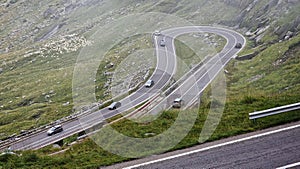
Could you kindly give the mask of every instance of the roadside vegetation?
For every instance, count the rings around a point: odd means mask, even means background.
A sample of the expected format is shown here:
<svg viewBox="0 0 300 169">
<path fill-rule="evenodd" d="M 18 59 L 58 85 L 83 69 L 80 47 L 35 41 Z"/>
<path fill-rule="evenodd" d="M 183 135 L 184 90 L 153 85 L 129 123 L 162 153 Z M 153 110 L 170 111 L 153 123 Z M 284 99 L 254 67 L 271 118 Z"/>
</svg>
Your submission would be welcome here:
<svg viewBox="0 0 300 169">
<path fill-rule="evenodd" d="M 300 35 L 288 41 L 272 45 L 263 51 L 251 60 L 243 61 L 232 60 L 226 68 L 228 72 L 227 77 L 227 99 L 224 112 L 221 121 L 213 134 L 208 141 L 211 141 L 236 135 L 254 131 L 278 125 L 300 120 L 300 115 L 299 111 L 295 111 L 259 119 L 255 121 L 248 120 L 248 113 L 283 105 L 294 103 L 299 101 L 299 93 L 300 87 L 298 70 L 294 70 L 299 68 Z M 83 168 L 95 168 L 129 160 L 131 159 L 118 156 L 105 151 L 90 139 L 86 138 L 71 146 L 65 145 L 61 148 L 54 148 L 50 146 L 37 151 L 16 152 L 23 155 L 0 155 L 0 163 L 3 168 L 74 168 L 79 167 Z M 158 134 L 164 131 L 173 124 L 176 119 L 179 112 L 175 110 L 164 111 L 158 119 L 150 123 L 143 124 L 135 123 L 129 120 L 124 119 L 116 123 L 112 124 L 112 127 L 125 135 L 141 138 L 148 137 L 147 133 L 154 133 Z M 199 144 L 198 140 L 204 123 L 207 117 L 211 102 L 210 97 L 210 88 L 207 88 L 201 98 L 201 104 L 196 122 L 188 135 L 172 150 L 184 148 Z M 54 152 L 59 151 L 66 148 L 65 152 L 49 156 Z M 257 78 L 261 72 L 265 72 L 263 76 Z"/>
</svg>

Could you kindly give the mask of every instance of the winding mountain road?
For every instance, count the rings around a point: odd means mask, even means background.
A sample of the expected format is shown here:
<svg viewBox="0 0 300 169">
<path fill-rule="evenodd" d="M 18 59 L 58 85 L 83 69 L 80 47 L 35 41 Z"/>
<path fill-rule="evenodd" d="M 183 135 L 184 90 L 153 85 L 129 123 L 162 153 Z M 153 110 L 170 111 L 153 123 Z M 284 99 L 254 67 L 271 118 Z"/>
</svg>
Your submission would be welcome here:
<svg viewBox="0 0 300 169">
<path fill-rule="evenodd" d="M 174 28 L 162 31 L 162 35 L 154 38 L 155 42 L 157 58 L 157 65 L 155 70 L 151 77 L 151 78 L 156 83 L 150 88 L 143 87 L 120 101 L 122 106 L 115 110 L 109 110 L 105 108 L 71 121 L 62 124 L 64 131 L 60 133 L 51 136 L 47 136 L 46 130 L 42 131 L 24 139 L 14 141 L 7 145 L 13 150 L 39 149 L 80 132 L 98 124 L 105 122 L 105 120 L 127 111 L 148 100 L 154 96 L 162 92 L 162 90 L 170 81 L 176 72 L 176 56 L 174 42 L 174 38 L 180 35 L 193 32 L 204 32 L 216 34 L 226 38 L 227 43 L 222 51 L 214 57 L 204 63 L 206 68 L 197 70 L 193 75 L 197 83 L 191 83 L 189 79 L 185 80 L 183 85 L 179 86 L 169 97 L 174 97 L 179 94 L 175 91 L 185 91 L 184 98 L 187 102 L 196 100 L 194 99 L 201 93 L 188 93 L 196 90 L 189 90 L 197 87 L 199 92 L 203 91 L 204 89 L 222 69 L 241 49 L 234 46 L 238 43 L 240 43 L 244 46 L 245 42 L 245 38 L 240 34 L 234 31 L 222 28 L 206 26 L 191 26 L 185 27 Z M 159 45 L 161 39 L 165 39 L 166 45 L 163 47 Z"/>
</svg>

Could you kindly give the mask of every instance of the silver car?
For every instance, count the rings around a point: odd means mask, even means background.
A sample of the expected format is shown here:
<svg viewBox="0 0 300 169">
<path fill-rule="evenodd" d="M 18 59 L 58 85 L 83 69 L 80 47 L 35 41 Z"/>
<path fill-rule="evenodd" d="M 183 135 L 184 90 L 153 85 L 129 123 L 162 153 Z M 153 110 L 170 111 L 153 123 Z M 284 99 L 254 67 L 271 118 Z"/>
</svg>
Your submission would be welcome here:
<svg viewBox="0 0 300 169">
<path fill-rule="evenodd" d="M 172 107 L 175 108 L 179 108 L 177 109 L 181 108 L 183 101 L 181 98 L 176 98 L 173 102 L 173 103 Z"/>
<path fill-rule="evenodd" d="M 47 135 L 50 136 L 52 135 L 63 131 L 63 129 L 61 125 L 57 125 L 52 127 L 47 131 Z"/>
<path fill-rule="evenodd" d="M 164 47 L 166 44 L 165 40 L 161 40 L 160 42 L 160 46 Z"/>
</svg>

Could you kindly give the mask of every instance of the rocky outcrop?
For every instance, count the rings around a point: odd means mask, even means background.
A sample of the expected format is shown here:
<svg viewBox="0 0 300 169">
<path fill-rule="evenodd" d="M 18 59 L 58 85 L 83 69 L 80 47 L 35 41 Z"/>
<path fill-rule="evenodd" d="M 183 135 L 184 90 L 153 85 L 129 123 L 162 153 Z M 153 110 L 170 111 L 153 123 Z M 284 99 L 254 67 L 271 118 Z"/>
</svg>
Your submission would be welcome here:
<svg viewBox="0 0 300 169">
<path fill-rule="evenodd" d="M 235 59 L 240 61 L 249 60 L 250 60 L 256 56 L 259 52 L 255 52 L 241 56 L 236 57 Z"/>
<path fill-rule="evenodd" d="M 226 5 L 231 6 L 237 8 L 242 8 L 250 4 L 253 0 L 242 0 L 244 1 L 238 0 L 222 0 L 220 1 L 226 4 Z"/>
<path fill-rule="evenodd" d="M 290 46 L 289 47 L 289 48 L 281 57 L 277 58 L 277 60 L 272 64 L 275 66 L 279 66 L 285 63 L 286 63 L 286 61 L 292 58 L 294 58 L 298 57 L 297 52 L 298 51 L 300 50 L 300 42 L 298 42 Z"/>
<path fill-rule="evenodd" d="M 235 0 L 224 0 L 225 4 L 235 7 L 244 7 L 236 17 L 230 22 L 223 22 L 226 23 L 232 23 L 228 26 L 233 26 L 237 25 L 237 27 L 249 29 L 246 34 L 257 43 L 260 43 L 266 35 L 271 36 L 275 34 L 279 38 L 276 40 L 287 40 L 289 39 L 299 32 L 300 16 L 289 14 L 297 11 L 296 7 L 297 1 L 299 4 L 299 1 L 291 0 L 277 0 L 261 1 L 255 0 L 242 2 L 244 3 L 242 6 L 240 1 L 238 2 Z M 287 17 L 287 15 L 289 20 L 283 18 Z"/>
<path fill-rule="evenodd" d="M 299 3 L 299 0 L 224 0 L 213 1 L 201 0 L 191 3 L 183 0 L 154 2 L 138 0 L 124 1 L 117 1 L 114 10 L 108 11 L 95 10 L 95 14 L 87 21 L 82 21 L 78 22 L 78 18 L 90 13 L 86 12 L 93 8 L 101 7 L 104 4 L 110 7 L 107 3 L 100 0 L 83 0 L 79 1 L 65 0 L 54 2 L 49 0 L 43 1 L 38 11 L 31 9 L 30 6 L 40 5 L 36 1 L 31 4 L 27 1 L 7 0 L 5 4 L 11 4 L 11 6 L 18 6 L 18 9 L 9 7 L 7 8 L 3 7 L 3 12 L 0 8 L 0 17 L 3 22 L 0 26 L 0 32 L 9 32 L 4 35 L 0 34 L 1 43 L 0 46 L 0 52 L 12 51 L 16 48 L 28 47 L 34 40 L 39 41 L 46 40 L 52 38 L 56 38 L 62 35 L 77 33 L 82 34 L 90 30 L 96 25 L 106 24 L 120 16 L 125 16 L 135 11 L 158 12 L 173 14 L 194 21 L 198 24 L 204 23 L 209 25 L 214 23 L 239 28 L 243 28 L 247 31 L 255 32 L 259 29 L 270 27 L 267 31 L 273 31 L 282 40 L 291 38 L 286 35 L 289 31 L 293 33 L 293 37 L 299 30 L 300 16 L 295 15 L 295 9 Z M 11 15 L 19 16 L 14 23 L 4 19 Z M 212 15 L 206 16 L 203 12 L 207 13 L 206 9 L 212 9 Z M 258 34 L 256 41 L 258 41 L 264 37 L 264 34 Z M 225 10 L 218 11 L 215 7 L 221 7 Z M 13 42 L 13 47 L 9 47 L 8 42 Z M 284 23 L 284 17 L 291 19 Z M 234 11 L 234 13 L 227 14 L 226 11 Z M 225 12 L 224 15 L 219 11 Z M 14 2 L 12 5 L 10 2 Z"/>
</svg>

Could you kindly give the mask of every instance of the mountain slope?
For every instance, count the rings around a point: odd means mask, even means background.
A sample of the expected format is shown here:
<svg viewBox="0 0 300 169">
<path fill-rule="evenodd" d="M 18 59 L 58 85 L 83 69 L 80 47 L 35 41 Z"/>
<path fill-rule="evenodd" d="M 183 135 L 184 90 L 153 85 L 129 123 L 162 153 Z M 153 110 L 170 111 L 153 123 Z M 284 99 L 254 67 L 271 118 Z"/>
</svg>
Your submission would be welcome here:
<svg viewBox="0 0 300 169">
<path fill-rule="evenodd" d="M 265 51 L 256 58 L 271 56 L 272 64 L 285 55 L 272 55 L 281 45 L 281 41 L 287 41 L 293 37 L 298 38 L 300 18 L 300 5 L 298 0 L 247 0 L 243 1 L 233 0 L 194 0 L 190 1 L 176 0 L 155 0 L 150 2 L 145 0 L 131 0 L 127 1 L 115 0 L 83 0 L 79 1 L 67 0 L 47 0 L 43 1 L 33 0 L 2 0 L 0 8 L 0 94 L 0 139 L 24 129 L 36 127 L 50 122 L 73 113 L 72 96 L 72 81 L 74 65 L 81 49 L 90 43 L 89 38 L 97 29 L 97 27 L 105 25 L 121 17 L 136 13 L 149 12 L 159 12 L 183 18 L 196 25 L 209 24 L 214 24 L 231 27 L 249 36 L 249 42 L 246 51 Z M 264 87 L 268 87 L 270 78 L 284 74 L 286 68 L 281 68 L 285 65 L 279 64 L 272 69 L 273 74 L 268 80 L 266 76 L 258 76 L 265 73 L 251 72 L 243 72 L 244 77 L 234 76 L 236 83 L 243 84 L 235 88 L 244 87 L 249 78 L 260 77 Z M 299 43 L 296 47 L 289 50 L 283 50 L 288 57 L 293 56 L 298 59 Z M 284 85 L 273 87 L 279 90 L 300 83 L 296 80 L 286 80 Z M 289 66 L 291 72 L 297 71 L 297 63 L 292 61 Z M 259 65 L 256 59 L 248 61 L 250 66 L 252 64 Z M 246 71 L 237 68 L 235 74 L 242 74 L 237 71 Z M 279 83 L 276 78 L 272 83 Z M 168 27 L 160 27 L 163 29 Z"/>
</svg>

